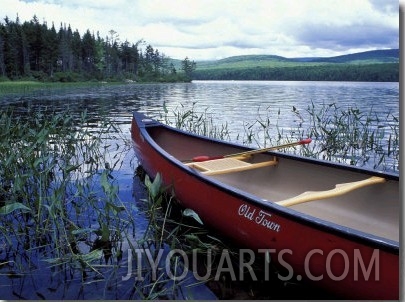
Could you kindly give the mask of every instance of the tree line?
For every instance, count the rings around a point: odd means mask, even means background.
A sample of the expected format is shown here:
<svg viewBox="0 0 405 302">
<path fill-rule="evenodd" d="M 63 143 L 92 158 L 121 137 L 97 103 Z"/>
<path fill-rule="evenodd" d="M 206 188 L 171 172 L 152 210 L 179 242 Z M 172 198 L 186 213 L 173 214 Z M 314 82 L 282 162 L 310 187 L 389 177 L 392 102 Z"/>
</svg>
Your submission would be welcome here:
<svg viewBox="0 0 405 302">
<path fill-rule="evenodd" d="M 181 62 L 180 70 L 176 69 L 171 59 L 157 49 L 141 40 L 135 43 L 126 42 L 120 42 L 118 33 L 113 30 L 109 30 L 109 35 L 103 39 L 98 33 L 95 35 L 88 30 L 81 36 L 78 30 L 73 31 L 70 25 L 61 24 L 57 32 L 54 24 L 49 28 L 46 22 L 40 23 L 35 15 L 32 20 L 21 23 L 18 17 L 15 22 L 6 17 L 4 19 L 4 23 L 0 23 L 0 80 L 34 79 L 41 81 L 56 81 L 115 80 L 154 81 L 168 82 L 181 81 L 191 81 L 191 75 L 196 67 L 196 63 L 187 57 Z"/>
<path fill-rule="evenodd" d="M 206 69 L 196 70 L 193 74 L 193 79 L 200 80 L 268 80 L 291 81 L 362 81 L 385 82 L 399 82 L 399 63 L 354 64 L 332 63 L 315 66 L 298 65 L 293 67 L 261 67 L 217 69 Z"/>
</svg>

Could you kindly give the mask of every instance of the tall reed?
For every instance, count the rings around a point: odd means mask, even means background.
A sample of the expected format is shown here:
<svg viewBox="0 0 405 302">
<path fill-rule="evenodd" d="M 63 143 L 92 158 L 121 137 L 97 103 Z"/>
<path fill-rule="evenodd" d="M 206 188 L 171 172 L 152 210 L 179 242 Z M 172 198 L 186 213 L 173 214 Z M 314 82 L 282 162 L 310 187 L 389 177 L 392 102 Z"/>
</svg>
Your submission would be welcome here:
<svg viewBox="0 0 405 302">
<path fill-rule="evenodd" d="M 163 112 L 160 116 L 160 119 L 167 124 L 171 125 L 177 128 L 197 134 L 223 140 L 230 140 L 230 135 L 227 123 L 223 124 L 219 124 L 214 120 L 212 115 L 209 111 L 209 108 L 207 108 L 203 111 L 198 111 L 196 107 L 197 103 L 193 102 L 190 108 L 180 103 L 180 107 L 176 107 L 171 113 L 164 102 L 163 107 Z"/>
<path fill-rule="evenodd" d="M 307 137 L 314 139 L 311 144 L 283 151 L 299 155 L 353 165 L 382 171 L 399 172 L 399 117 L 393 113 L 385 116 L 377 116 L 371 108 L 367 113 L 355 107 L 340 107 L 334 103 L 330 104 L 316 105 L 312 102 L 306 109 L 301 112 L 293 105 L 291 112 L 293 123 L 288 127 L 282 127 L 280 121 L 285 118 L 279 111 L 271 108 L 259 108 L 255 120 L 242 121 L 243 133 L 232 133 L 227 123 L 223 124 L 214 120 L 213 115 L 207 108 L 202 111 L 193 103 L 189 108 L 181 104 L 181 108 L 175 108 L 171 114 L 165 106 L 162 121 L 168 124 L 184 130 L 210 137 L 231 141 L 255 147 L 264 147 L 292 142 Z M 234 121 L 239 124 L 241 121 Z"/>
<path fill-rule="evenodd" d="M 297 125 L 297 133 L 313 138 L 315 142 L 311 148 L 303 149 L 305 155 L 330 161 L 341 162 L 352 165 L 378 170 L 395 172 L 399 173 L 399 118 L 391 113 L 384 116 L 378 116 L 374 113 L 372 107 L 368 112 L 364 112 L 355 107 L 342 108 L 333 103 L 319 107 L 311 103 L 305 111 L 302 117 L 299 112 L 294 112 L 303 122 Z"/>
<path fill-rule="evenodd" d="M 124 239 L 129 240 L 133 237 L 128 233 L 134 226 L 133 216 L 118 197 L 119 188 L 113 173 L 121 162 L 109 139 L 116 134 L 120 135 L 118 129 L 106 119 L 97 122 L 96 128 L 85 111 L 78 117 L 68 111 L 60 112 L 45 110 L 31 110 L 29 117 L 14 113 L 11 109 L 5 109 L 0 114 L 0 154 L 0 231 L 2 248 L 8 261 L 2 264 L 2 273 L 23 275 L 32 273 L 35 268 L 43 267 L 44 263 L 61 271 L 62 275 L 69 276 L 66 272 L 73 272 L 72 278 L 78 274 L 84 282 L 91 275 L 96 278 L 104 275 L 99 268 L 99 262 L 103 257 L 105 264 L 117 263 L 122 256 L 122 244 Z"/>
</svg>

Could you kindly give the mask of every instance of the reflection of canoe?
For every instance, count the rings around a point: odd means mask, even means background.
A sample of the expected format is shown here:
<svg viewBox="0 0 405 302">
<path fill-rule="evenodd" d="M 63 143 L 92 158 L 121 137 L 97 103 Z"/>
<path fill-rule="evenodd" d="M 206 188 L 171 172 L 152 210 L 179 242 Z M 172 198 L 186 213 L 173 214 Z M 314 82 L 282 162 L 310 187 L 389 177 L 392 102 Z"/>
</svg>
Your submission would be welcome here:
<svg viewBox="0 0 405 302">
<path fill-rule="evenodd" d="M 131 130 L 136 153 L 145 171 L 152 177 L 159 172 L 162 176 L 165 184 L 172 185 L 177 198 L 185 207 L 193 209 L 205 224 L 256 252 L 260 249 L 271 249 L 271 259 L 287 272 L 284 277 L 291 274 L 293 282 L 302 277 L 340 296 L 355 299 L 399 299 L 399 178 L 395 175 L 378 173 L 367 170 L 273 152 L 257 154 L 247 159 L 217 160 L 209 162 L 185 164 L 185 160 L 201 155 L 213 156 L 248 151 L 245 147 L 193 135 L 166 126 L 135 112 Z"/>
</svg>

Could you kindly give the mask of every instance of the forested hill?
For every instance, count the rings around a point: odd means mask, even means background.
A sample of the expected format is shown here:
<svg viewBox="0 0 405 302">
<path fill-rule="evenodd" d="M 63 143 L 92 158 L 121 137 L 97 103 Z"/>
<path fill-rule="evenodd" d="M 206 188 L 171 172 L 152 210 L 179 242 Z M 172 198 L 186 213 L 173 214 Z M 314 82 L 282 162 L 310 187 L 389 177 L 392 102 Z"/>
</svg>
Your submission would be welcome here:
<svg viewBox="0 0 405 302">
<path fill-rule="evenodd" d="M 332 57 L 320 58 L 294 58 L 289 60 L 296 61 L 317 62 L 347 63 L 399 63 L 399 49 L 389 49 L 387 50 L 376 50 L 351 54 Z"/>
<path fill-rule="evenodd" d="M 258 55 L 236 56 L 214 61 L 197 61 L 197 69 L 194 73 L 193 78 L 201 80 L 311 80 L 320 81 L 324 80 L 333 81 L 390 81 L 395 82 L 399 81 L 399 49 L 390 49 L 388 50 L 377 50 L 332 57 L 320 58 L 322 57 L 286 58 L 281 56 L 269 55 Z"/>
</svg>

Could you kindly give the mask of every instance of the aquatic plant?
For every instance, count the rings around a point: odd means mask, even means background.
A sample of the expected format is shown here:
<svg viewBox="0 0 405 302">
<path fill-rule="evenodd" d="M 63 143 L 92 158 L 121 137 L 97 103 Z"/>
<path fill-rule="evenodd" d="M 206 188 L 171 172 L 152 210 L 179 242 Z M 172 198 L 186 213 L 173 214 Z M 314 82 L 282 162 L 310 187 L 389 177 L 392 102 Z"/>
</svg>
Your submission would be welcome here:
<svg viewBox="0 0 405 302">
<path fill-rule="evenodd" d="M 304 149 L 305 155 L 325 160 L 337 162 L 384 171 L 399 172 L 399 118 L 392 114 L 387 114 L 387 116 L 378 116 L 373 112 L 372 108 L 367 112 L 363 112 L 355 107 L 341 108 L 334 103 L 317 107 L 312 102 L 305 111 L 305 116 L 301 116 L 299 112 L 295 112 L 304 122 L 298 125 L 298 132 L 313 138 L 315 143 L 311 149 Z"/>
<path fill-rule="evenodd" d="M 169 111 L 165 102 L 163 105 L 163 113 L 160 114 L 160 118 L 164 123 L 189 132 L 201 135 L 219 139 L 224 140 L 230 140 L 230 135 L 227 123 L 219 124 L 213 119 L 213 115 L 209 112 L 209 108 L 204 108 L 206 109 L 202 112 L 196 109 L 197 102 L 193 102 L 190 108 L 182 104 L 170 112 Z"/>
<path fill-rule="evenodd" d="M 399 172 L 399 117 L 391 113 L 386 116 L 377 116 L 371 108 L 367 113 L 355 107 L 342 108 L 333 103 L 319 106 L 312 103 L 302 113 L 293 105 L 291 112 L 295 124 L 285 127 L 279 125 L 282 118 L 279 109 L 275 110 L 271 108 L 258 108 L 255 120 L 242 121 L 244 133 L 231 133 L 227 123 L 223 124 L 215 121 L 208 108 L 202 111 L 198 109 L 195 103 L 188 107 L 184 105 L 175 108 L 171 114 L 165 106 L 161 119 L 165 123 L 186 131 L 211 137 L 243 144 L 256 148 L 261 148 L 288 143 L 309 137 L 314 141 L 308 145 L 286 149 L 284 152 L 320 159 L 384 171 Z"/>
<path fill-rule="evenodd" d="M 28 97 L 32 97 L 47 96 L 52 95 L 56 96 L 61 93 L 66 93 L 71 91 L 72 89 L 92 87 L 99 87 L 106 84 L 105 83 L 95 82 L 73 82 L 69 83 L 53 82 L 24 81 L 9 81 L 1 82 L 0 80 L 0 100 L 2 98 L 6 99 L 7 97 L 14 96 L 18 98 Z M 113 83 L 108 84 L 112 85 Z"/>
<path fill-rule="evenodd" d="M 116 135 L 120 135 L 118 128 L 106 119 L 97 121 L 97 129 L 85 111 L 78 117 L 68 111 L 64 112 L 41 110 L 31 110 L 29 116 L 14 113 L 11 109 L 5 109 L 0 114 L 0 154 L 0 215 L 1 253 L 6 261 L 1 263 L 2 274 L 24 276 L 35 275 L 34 271 L 40 269 L 49 269 L 59 276 L 65 276 L 64 283 L 79 278 L 84 284 L 108 279 L 109 270 L 115 270 L 122 256 L 122 241 L 132 239 L 130 231 L 134 226 L 133 216 L 118 197 L 119 188 L 113 174 L 121 162 L 119 153 L 130 149 L 130 145 L 113 146 L 110 141 Z M 99 261 L 105 262 L 104 267 Z"/>
<path fill-rule="evenodd" d="M 137 238 L 135 234 L 136 205 L 120 200 L 119 195 L 120 187 L 115 176 L 123 163 L 123 159 L 132 146 L 117 125 L 102 117 L 95 119 L 84 111 L 79 117 L 68 110 L 60 112 L 46 109 L 25 108 L 29 114 L 25 115 L 7 108 L 0 113 L 0 151 L 3 155 L 0 159 L 0 278 L 16 281 L 5 282 L 3 290 L 7 291 L 8 297 L 45 299 L 67 297 L 77 299 L 91 298 L 110 299 L 173 299 L 182 297 L 181 291 L 185 290 L 184 297 L 192 298 L 193 292 L 183 288 L 183 280 L 176 280 L 147 265 L 143 266 L 138 279 L 132 274 L 130 283 L 123 280 L 130 264 L 129 253 L 135 260 L 138 252 L 151 253 L 153 260 L 161 250 L 170 251 L 166 234 L 170 206 L 164 206 L 167 195 L 161 187 L 160 177 L 147 181 L 144 199 L 138 201 L 146 204 L 145 212 L 149 223 L 145 235 Z M 174 256 L 171 268 L 174 274 L 182 269 L 182 264 Z M 38 286 L 41 279 L 49 283 L 46 287 Z M 177 240 L 176 235 L 172 233 L 170 246 Z"/>
</svg>

